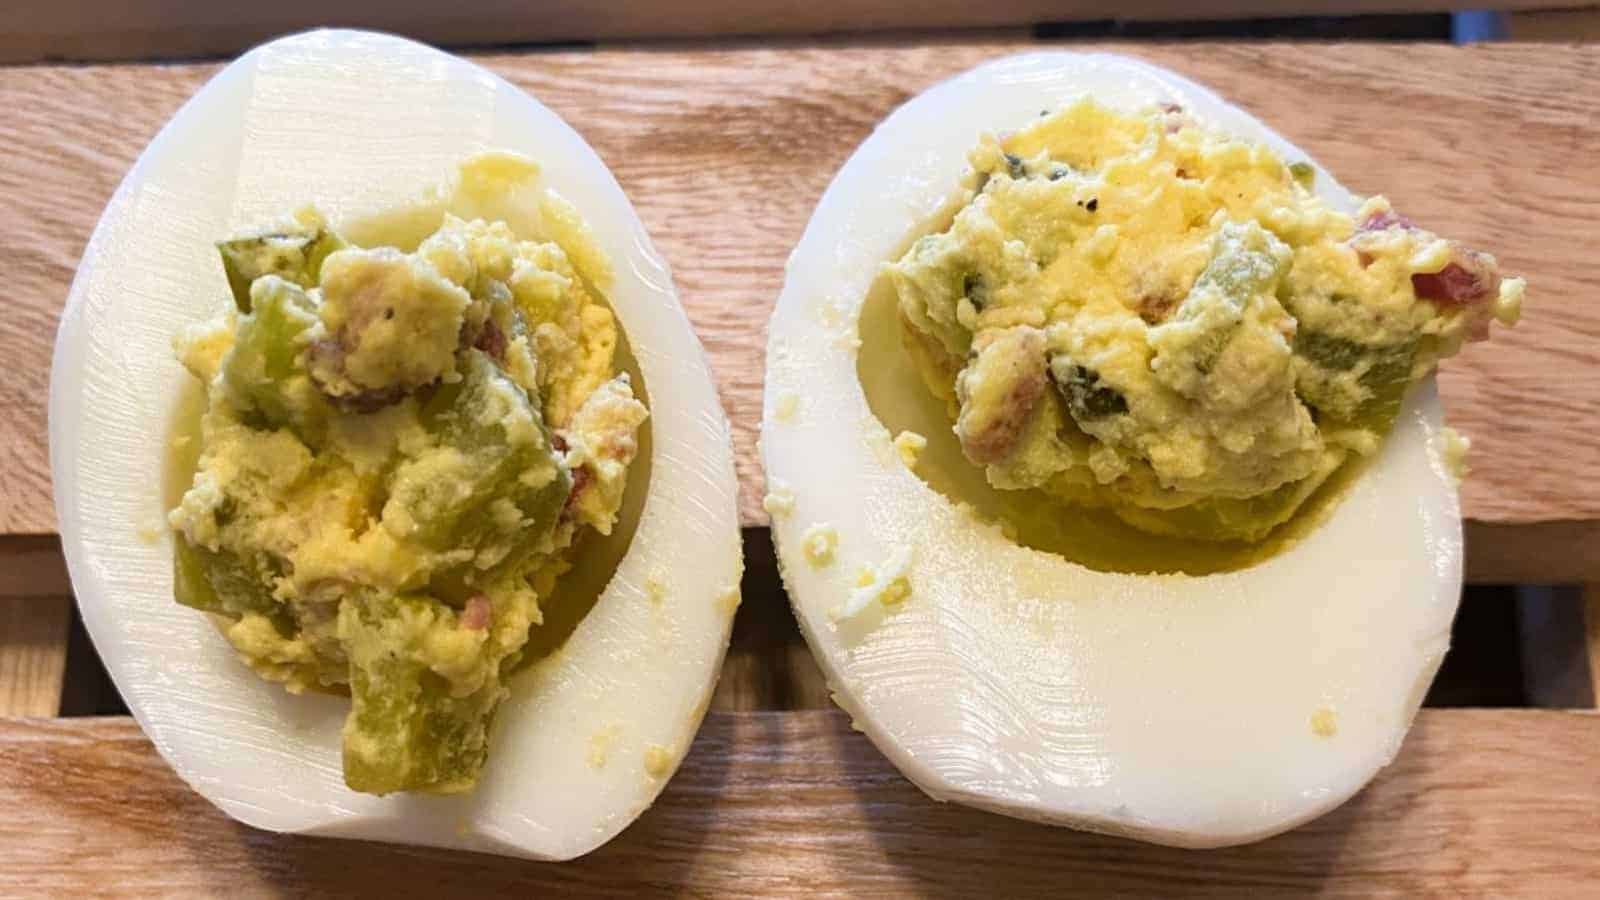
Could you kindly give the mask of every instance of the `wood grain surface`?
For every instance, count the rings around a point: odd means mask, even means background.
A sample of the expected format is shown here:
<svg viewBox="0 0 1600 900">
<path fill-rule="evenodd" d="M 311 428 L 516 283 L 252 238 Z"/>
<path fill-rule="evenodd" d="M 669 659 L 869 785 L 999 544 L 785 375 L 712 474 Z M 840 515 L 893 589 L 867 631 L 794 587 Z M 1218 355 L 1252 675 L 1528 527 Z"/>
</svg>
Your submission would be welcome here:
<svg viewBox="0 0 1600 900">
<path fill-rule="evenodd" d="M 26 720 L 7 716 L 52 715 L 60 698 L 70 607 L 50 499 L 44 409 L 55 320 L 83 244 L 118 180 L 158 127 L 217 66 L 213 64 L 0 68 L 0 140 L 8 152 L 0 170 L 0 252 L 9 281 L 0 321 L 0 742 L 0 896 L 142 895 L 458 895 L 565 890 L 738 894 L 883 892 L 961 897 L 1073 891 L 1134 896 L 1234 896 L 1242 893 L 1584 895 L 1600 873 L 1600 716 L 1527 711 L 1424 710 L 1395 765 L 1349 805 L 1301 829 L 1251 848 L 1186 853 L 1032 825 L 927 801 L 838 713 L 827 707 L 827 691 L 789 616 L 767 541 L 747 539 L 746 601 L 712 712 L 687 762 L 655 808 L 613 844 L 575 865 L 551 866 L 456 853 L 271 835 L 230 822 L 177 780 L 129 719 Z M 1600 73 L 1600 48 L 1181 44 L 1117 47 L 1210 83 L 1309 149 L 1356 190 L 1382 190 L 1423 223 L 1493 250 L 1532 284 L 1524 326 L 1469 351 L 1442 379 L 1453 422 L 1474 436 L 1473 473 L 1465 489 L 1471 579 L 1600 582 L 1600 416 L 1600 266 L 1593 249 L 1600 208 L 1600 123 L 1589 96 Z M 1017 35 L 955 41 L 781 43 L 765 47 L 571 50 L 479 57 L 570 120 L 611 164 L 673 268 L 686 306 L 709 350 L 736 433 L 746 526 L 764 525 L 756 453 L 766 316 L 781 284 L 783 261 L 830 176 L 883 114 L 928 84 L 991 56 L 1036 45 Z M 1600 587 L 1587 592 L 1590 672 L 1600 672 Z"/>
<path fill-rule="evenodd" d="M 1217 851 L 1178 851 L 1036 825 L 930 801 L 900 777 L 839 712 L 711 714 L 685 764 L 650 811 L 612 843 L 575 863 L 554 865 L 459 853 L 268 834 L 229 821 L 174 777 L 130 719 L 0 720 L 0 823 L 0 896 L 59 896 L 114 893 L 120 896 L 488 896 L 558 891 L 611 896 L 643 890 L 699 896 L 845 895 L 884 894 L 966 897 L 1078 894 L 1170 897 L 1316 893 L 1320 896 L 1580 896 L 1600 878 L 1600 820 L 1595 773 L 1600 767 L 1600 716 L 1579 713 L 1425 710 L 1395 763 L 1346 806 L 1298 830 L 1256 845 Z"/>
<path fill-rule="evenodd" d="M 72 599 L 66 595 L 0 595 L 0 716 L 54 717 L 59 712 L 66 664 L 66 651 Z"/>
<path fill-rule="evenodd" d="M 1550 9 L 1531 9 L 1506 16 L 1506 37 L 1516 41 L 1589 42 L 1600 40 L 1600 3 L 1563 2 L 1550 4 Z"/>
<path fill-rule="evenodd" d="M 1178 44 L 1116 47 L 1210 83 L 1305 146 L 1358 191 L 1387 190 L 1399 207 L 1428 226 L 1497 252 L 1506 268 L 1527 274 L 1531 287 L 1525 323 L 1453 361 L 1442 380 L 1452 420 L 1474 438 L 1473 473 L 1463 492 L 1467 516 L 1495 528 L 1501 557 L 1524 560 L 1540 546 L 1507 526 L 1564 521 L 1579 544 L 1600 540 L 1600 444 L 1591 433 L 1600 411 L 1600 265 L 1591 239 L 1600 216 L 1600 170 L 1592 164 L 1600 123 L 1589 90 L 1600 76 L 1600 47 L 1377 45 Z M 984 59 L 1037 45 L 1008 39 L 976 42 L 798 43 L 730 49 L 609 49 L 480 56 L 480 61 L 541 98 L 581 131 L 611 165 L 674 269 L 682 297 L 712 357 L 735 429 L 746 524 L 763 523 L 756 452 L 766 315 L 781 283 L 783 262 L 831 175 L 880 118 L 916 91 Z M 81 249 L 106 199 L 143 144 L 216 65 L 0 68 L 0 107 L 15 111 L 2 127 L 9 156 L 0 171 L 0 257 L 8 260 L 8 302 L 0 322 L 0 406 L 0 534 L 52 531 L 44 411 L 54 322 Z M 1579 555 L 1550 577 L 1600 576 L 1600 560 Z"/>
<path fill-rule="evenodd" d="M 0 716 L 55 716 L 60 708 L 67 661 L 68 633 L 72 604 L 71 591 L 57 539 L 51 537 L 0 537 Z"/>
<path fill-rule="evenodd" d="M 778 0 L 655 0 L 649 3 L 595 3 L 578 0 L 459 0 L 446 8 L 420 0 L 282 0 L 267 4 L 204 4 L 181 0 L 13 0 L 11 13 L 0 26 L 0 61 L 153 59 L 231 54 L 273 35 L 332 23 L 385 30 L 446 45 L 608 40 L 638 38 L 795 34 L 1010 26 L 1090 20 L 1179 20 L 1440 11 L 1459 8 L 1456 0 L 1126 0 L 1112 5 L 1102 0 L 991 0 L 982 4 L 954 0 L 927 0 L 914 4 L 885 0 L 828 0 L 803 4 Z M 1498 9 L 1531 9 L 1564 5 L 1550 0 L 1498 0 Z"/>
</svg>

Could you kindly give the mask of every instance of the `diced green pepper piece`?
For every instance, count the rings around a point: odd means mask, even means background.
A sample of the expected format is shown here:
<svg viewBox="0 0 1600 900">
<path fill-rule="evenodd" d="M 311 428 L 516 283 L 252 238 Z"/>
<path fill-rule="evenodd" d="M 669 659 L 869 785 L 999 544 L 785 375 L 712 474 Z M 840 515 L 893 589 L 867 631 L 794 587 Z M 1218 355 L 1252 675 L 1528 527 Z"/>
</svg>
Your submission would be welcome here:
<svg viewBox="0 0 1600 900">
<path fill-rule="evenodd" d="M 1287 265 L 1287 257 L 1273 252 L 1278 241 L 1272 234 L 1253 222 L 1225 224 L 1219 233 L 1212 257 L 1196 281 L 1195 290 L 1176 312 L 1181 319 L 1200 288 L 1217 287 L 1233 305 L 1241 309 L 1250 298 L 1263 292 L 1278 279 Z"/>
<path fill-rule="evenodd" d="M 1218 235 L 1212 258 L 1167 323 L 1157 326 L 1158 330 L 1200 328 L 1203 336 L 1184 345 L 1181 356 L 1184 364 L 1200 374 L 1208 373 L 1243 322 L 1245 309 L 1252 298 L 1269 291 L 1287 266 L 1289 258 L 1274 235 L 1254 223 L 1227 223 Z"/>
<path fill-rule="evenodd" d="M 234 345 L 223 364 L 223 376 L 245 409 L 258 415 L 269 428 L 291 427 L 305 440 L 314 440 L 326 418 L 326 406 L 310 386 L 301 356 L 307 331 L 319 321 L 312 299 L 301 287 L 275 276 L 259 280 L 252 289 L 254 310 L 239 318 Z"/>
<path fill-rule="evenodd" d="M 1414 343 L 1386 349 L 1360 377 L 1360 383 L 1370 391 L 1370 395 L 1357 411 L 1352 424 L 1383 434 L 1387 433 L 1398 416 L 1401 405 L 1411 385 L 1411 373 L 1415 350 Z"/>
<path fill-rule="evenodd" d="M 499 681 L 492 677 L 474 693 L 452 697 L 449 682 L 417 660 L 417 643 L 427 631 L 415 624 L 447 615 L 444 605 L 423 594 L 388 595 L 365 592 L 347 597 L 340 610 L 339 633 L 349 655 L 352 707 L 344 728 L 343 763 L 346 783 L 353 790 L 377 794 L 413 790 L 448 793 L 468 790 L 475 784 L 487 755 L 489 721 L 501 695 Z"/>
<path fill-rule="evenodd" d="M 1353 410 L 1339 409 L 1340 404 L 1335 396 L 1321 396 L 1314 385 L 1302 385 L 1301 393 L 1306 402 L 1345 424 L 1385 433 L 1394 421 L 1411 382 L 1411 371 L 1417 347 L 1415 342 L 1389 345 L 1371 345 L 1303 328 L 1295 334 L 1294 353 L 1322 369 L 1332 373 L 1342 373 L 1363 368 L 1355 380 L 1367 391 L 1368 397 Z"/>
<path fill-rule="evenodd" d="M 990 290 L 986 280 L 982 274 L 977 272 L 969 272 L 963 276 L 961 286 L 961 294 L 973 305 L 974 309 L 981 312 L 987 307 L 990 301 Z"/>
<path fill-rule="evenodd" d="M 489 506 L 500 497 L 511 501 L 525 518 L 514 540 L 514 551 L 539 542 L 551 532 L 571 490 L 571 475 L 558 465 L 550 438 L 538 407 L 530 402 L 525 392 L 481 351 L 468 349 L 460 359 L 461 380 L 441 386 L 425 404 L 420 414 L 425 427 L 471 462 L 466 482 L 407 477 L 405 463 L 396 472 L 391 500 L 405 506 L 415 527 L 409 536 L 434 550 L 476 547 L 485 539 L 499 539 L 504 533 L 493 517 Z M 534 423 L 543 439 L 539 443 L 513 443 L 501 421 L 484 421 L 484 410 L 504 409 L 507 404 Z"/>
<path fill-rule="evenodd" d="M 1301 327 L 1294 335 L 1293 352 L 1304 357 L 1322 368 L 1338 371 L 1349 371 L 1371 352 L 1371 348 L 1357 342 Z"/>
<path fill-rule="evenodd" d="M 223 615 L 236 620 L 246 613 L 254 612 L 266 616 L 285 637 L 293 633 L 295 626 L 287 608 L 273 597 L 270 586 L 273 574 L 225 549 L 214 551 L 193 544 L 179 531 L 174 536 L 174 595 L 177 602 L 195 609 Z"/>
<path fill-rule="evenodd" d="M 346 246 L 345 242 L 334 232 L 324 227 L 300 232 L 282 232 L 222 241 L 217 244 L 229 285 L 239 311 L 247 314 L 252 308 L 251 286 L 256 279 L 266 275 L 274 275 L 305 288 L 315 287 L 318 282 L 322 262 L 329 254 Z"/>
<path fill-rule="evenodd" d="M 1299 161 L 1289 165 L 1288 169 L 1293 179 L 1303 188 L 1309 191 L 1314 187 L 1316 173 L 1315 169 L 1309 162 Z"/>
<path fill-rule="evenodd" d="M 1063 365 L 1053 364 L 1052 369 L 1057 387 L 1066 401 L 1071 417 L 1080 424 L 1114 415 L 1127 413 L 1129 409 L 1126 399 L 1123 394 L 1104 382 L 1097 372 L 1083 366 L 1072 364 Z"/>
</svg>

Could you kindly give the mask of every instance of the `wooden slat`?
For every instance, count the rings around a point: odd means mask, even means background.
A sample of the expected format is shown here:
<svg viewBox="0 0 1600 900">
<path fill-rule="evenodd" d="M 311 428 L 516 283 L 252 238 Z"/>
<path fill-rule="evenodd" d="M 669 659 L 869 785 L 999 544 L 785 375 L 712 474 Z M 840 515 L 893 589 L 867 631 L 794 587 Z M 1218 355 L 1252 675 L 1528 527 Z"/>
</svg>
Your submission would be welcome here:
<svg viewBox="0 0 1600 900">
<path fill-rule="evenodd" d="M 66 651 L 72 598 L 64 595 L 0 595 L 0 716 L 55 716 L 59 710 L 66 663 Z"/>
<path fill-rule="evenodd" d="M 0 716 L 55 716 L 59 709 L 66 666 L 68 633 L 72 602 L 69 585 L 58 542 L 52 537 L 13 537 L 0 539 Z"/>
<path fill-rule="evenodd" d="M 797 34 L 1010 26 L 1099 19 L 1142 20 L 1231 19 L 1245 17 L 1448 11 L 1460 7 L 1455 0 L 1200 0 L 1127 0 L 1114 4 L 1099 0 L 991 0 L 985 3 L 938 0 L 909 4 L 892 0 L 832 0 L 798 4 L 783 0 L 655 0 L 649 3 L 592 3 L 558 0 L 530 4 L 516 0 L 461 0 L 444 10 L 420 0 L 282 0 L 267 4 L 202 4 L 179 0 L 20 0 L 0 29 L 0 62 L 34 62 L 42 60 L 130 60 L 231 54 L 273 35 L 332 23 L 390 31 L 450 46 L 643 38 Z M 1555 5 L 1548 0 L 1499 0 L 1501 9 L 1534 9 Z"/>
<path fill-rule="evenodd" d="M 831 708 L 831 703 L 821 671 L 804 643 L 782 583 L 770 534 L 764 529 L 746 529 L 744 533 L 744 571 L 741 584 L 742 600 L 735 619 L 728 652 L 710 709 L 726 712 Z"/>
<path fill-rule="evenodd" d="M 1465 522 L 1466 578 L 1470 582 L 1489 583 L 1575 584 L 1600 578 L 1600 558 L 1593 549 L 1600 546 L 1600 523 L 1590 520 L 1488 522 L 1470 518 Z M 1468 492 L 1475 487 L 1469 474 Z"/>
<path fill-rule="evenodd" d="M 654 892 L 752 896 L 880 893 L 999 897 L 1071 892 L 1133 896 L 1223 896 L 1316 892 L 1321 896 L 1414 896 L 1420 893 L 1544 897 L 1581 895 L 1600 879 L 1600 811 L 1595 795 L 1600 759 L 1600 715 L 1548 712 L 1424 711 L 1396 762 L 1352 803 L 1298 830 L 1254 846 L 1196 854 L 1034 825 L 930 801 L 897 775 L 881 755 L 836 712 L 711 714 L 690 756 L 653 809 L 610 845 L 573 864 L 536 864 L 468 854 L 266 834 L 229 822 L 173 776 L 129 719 L 0 721 L 0 894 L 36 896 L 122 895 L 472 896 Z"/>
<path fill-rule="evenodd" d="M 1592 147 L 1600 146 L 1600 123 L 1589 94 L 1600 77 L 1600 47 L 1519 46 L 1184 44 L 1116 47 L 1211 83 L 1312 151 L 1358 190 L 1387 190 L 1398 206 L 1425 224 L 1496 251 L 1508 269 L 1528 274 L 1531 286 L 1527 321 L 1453 361 L 1442 381 L 1452 420 L 1474 438 L 1473 473 L 1463 492 L 1476 546 L 1491 547 L 1469 565 L 1479 580 L 1532 575 L 1546 579 L 1600 580 L 1600 555 L 1549 552 L 1551 532 L 1576 549 L 1600 542 L 1600 444 L 1589 431 L 1600 413 L 1600 262 L 1580 245 L 1600 218 L 1600 180 L 1593 177 Z M 992 56 L 1033 46 L 1025 40 L 923 41 L 906 44 L 791 44 L 733 49 L 631 49 L 482 56 L 484 63 L 540 97 L 576 126 L 611 164 L 675 271 L 683 299 L 712 357 L 734 425 L 745 523 L 762 524 L 761 480 L 756 454 L 766 314 L 781 284 L 782 266 L 820 192 L 850 151 L 891 108 L 930 83 Z M 53 324 L 79 252 L 104 202 L 138 149 L 215 65 L 17 68 L 0 70 L 0 108 L 16 111 L 5 124 L 9 160 L 0 170 L 0 257 L 8 261 L 8 305 L 0 330 L 0 441 L 9 463 L 0 469 L 0 533 L 51 531 L 43 410 Z"/>
<path fill-rule="evenodd" d="M 1506 36 L 1516 41 L 1585 42 L 1600 41 L 1600 4 L 1556 4 L 1569 8 L 1529 10 L 1506 15 Z"/>
</svg>

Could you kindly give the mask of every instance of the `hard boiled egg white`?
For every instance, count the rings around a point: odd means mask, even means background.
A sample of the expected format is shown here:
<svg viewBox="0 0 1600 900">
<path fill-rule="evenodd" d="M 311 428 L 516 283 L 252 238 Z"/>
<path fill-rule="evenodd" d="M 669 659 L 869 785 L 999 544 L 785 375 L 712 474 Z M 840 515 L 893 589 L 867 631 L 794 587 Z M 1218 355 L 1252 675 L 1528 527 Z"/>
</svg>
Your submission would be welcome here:
<svg viewBox="0 0 1600 900">
<path fill-rule="evenodd" d="M 272 830 L 449 846 L 546 859 L 572 858 L 608 841 L 650 804 L 687 750 L 709 699 L 728 639 L 742 564 L 730 435 L 700 346 L 677 300 L 669 271 L 609 170 L 589 146 L 553 112 L 479 66 L 409 41 L 370 33 L 326 30 L 287 38 L 253 50 L 212 79 L 153 140 L 112 198 L 83 257 L 57 336 L 50 399 L 51 456 L 61 537 L 84 620 L 114 680 L 147 734 L 181 777 L 230 816 Z M 340 774 L 340 731 L 349 700 L 328 696 L 290 696 L 244 667 L 205 617 L 172 602 L 171 544 L 164 526 L 162 475 L 176 399 L 190 377 L 172 356 L 173 334 L 224 309 L 230 294 L 211 242 L 314 201 L 336 224 L 410 199 L 449 176 L 462 158 L 490 148 L 517 151 L 541 164 L 545 181 L 578 208 L 616 273 L 609 299 L 632 346 L 651 402 L 653 447 L 648 492 L 632 543 L 594 606 L 562 648 L 511 681 L 512 696 L 498 713 L 483 781 L 471 795 L 374 797 L 348 791 Z"/>
<path fill-rule="evenodd" d="M 1319 527 L 1291 548 L 1248 569 L 1201 576 L 1102 573 L 1014 543 L 920 481 L 893 450 L 890 433 L 872 415 L 857 374 L 859 312 L 880 269 L 951 200 L 979 134 L 1018 128 L 1040 113 L 1086 95 L 1123 110 L 1177 101 L 1210 126 L 1271 145 L 1287 160 L 1308 158 L 1260 122 L 1191 81 L 1141 62 L 1109 55 L 1051 52 L 1000 59 L 930 89 L 891 114 L 854 153 L 824 195 L 788 265 L 786 283 L 771 321 L 763 441 L 777 548 L 798 619 L 840 705 L 904 774 L 932 796 L 1025 818 L 1186 847 L 1214 847 L 1258 840 L 1318 816 L 1349 798 L 1393 758 L 1444 653 L 1461 585 L 1462 542 L 1456 489 L 1442 457 L 1441 409 L 1431 378 L 1416 390 L 1378 458 Z M 1319 169 L 1318 190 L 1335 207 L 1354 212 L 1354 198 Z M 837 538 L 830 559 L 807 559 L 805 544 L 820 533 Z"/>
</svg>

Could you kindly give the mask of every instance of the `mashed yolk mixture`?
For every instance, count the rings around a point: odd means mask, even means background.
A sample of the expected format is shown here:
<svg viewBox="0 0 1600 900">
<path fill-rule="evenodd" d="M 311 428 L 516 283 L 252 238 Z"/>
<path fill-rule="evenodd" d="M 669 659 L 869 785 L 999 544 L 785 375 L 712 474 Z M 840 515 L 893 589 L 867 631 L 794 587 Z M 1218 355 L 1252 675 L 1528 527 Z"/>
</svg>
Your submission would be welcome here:
<svg viewBox="0 0 1600 900">
<path fill-rule="evenodd" d="M 377 793 L 401 790 L 458 791 L 474 786 L 485 759 L 490 718 L 507 693 L 505 683 L 583 531 L 611 532 L 646 411 L 614 363 L 618 326 L 600 294 L 609 276 L 565 202 L 552 195 L 551 208 L 566 213 L 542 240 L 519 238 L 505 222 L 450 216 L 413 249 L 353 246 L 308 210 L 269 232 L 219 244 L 237 309 L 182 333 L 174 343 L 184 365 L 207 389 L 198 469 L 170 520 L 175 532 L 177 600 L 216 615 L 229 641 L 252 669 L 294 692 L 310 689 L 349 691 L 353 702 L 344 733 L 344 776 L 353 789 Z M 528 161 L 492 154 L 465 164 L 461 183 L 532 182 L 538 171 Z"/>
<path fill-rule="evenodd" d="M 1406 390 L 1467 341 L 1487 338 L 1491 321 L 1516 322 L 1524 282 L 1501 276 L 1493 258 L 1438 237 L 1395 213 L 1381 196 L 1367 201 L 1354 218 L 1330 208 L 1314 192 L 1315 169 L 1303 162 L 1285 162 L 1268 147 L 1205 129 L 1174 105 L 1124 115 L 1085 99 L 1002 138 L 985 137 L 973 151 L 964 201 L 949 227 L 920 239 L 887 272 L 896 293 L 905 342 L 929 388 L 948 402 L 964 456 L 998 489 L 1038 489 L 1064 503 L 1107 508 L 1144 531 L 1207 540 L 1258 540 L 1287 519 L 1343 464 L 1374 453 L 1397 414 Z"/>
</svg>

